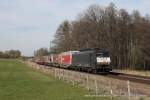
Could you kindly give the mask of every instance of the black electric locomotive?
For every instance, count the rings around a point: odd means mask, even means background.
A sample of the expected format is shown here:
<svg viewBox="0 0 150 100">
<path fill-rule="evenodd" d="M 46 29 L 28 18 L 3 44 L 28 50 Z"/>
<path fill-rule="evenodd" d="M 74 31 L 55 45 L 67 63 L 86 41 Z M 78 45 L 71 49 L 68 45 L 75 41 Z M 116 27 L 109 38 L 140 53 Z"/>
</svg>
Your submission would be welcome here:
<svg viewBox="0 0 150 100">
<path fill-rule="evenodd" d="M 112 70 L 112 69 L 110 65 L 111 61 L 109 51 L 105 49 L 100 49 L 94 48 L 96 49 L 88 49 L 80 50 L 80 52 L 78 52 L 72 55 L 72 67 L 73 67 L 79 70 L 83 70 L 91 72 L 108 72 Z"/>
</svg>

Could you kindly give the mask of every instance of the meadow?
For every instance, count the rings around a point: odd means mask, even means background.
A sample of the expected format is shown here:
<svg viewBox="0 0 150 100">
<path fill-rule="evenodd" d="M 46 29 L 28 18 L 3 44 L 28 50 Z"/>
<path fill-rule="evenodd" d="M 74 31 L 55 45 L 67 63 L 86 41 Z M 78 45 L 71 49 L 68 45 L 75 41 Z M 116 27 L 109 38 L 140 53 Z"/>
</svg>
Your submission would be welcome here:
<svg viewBox="0 0 150 100">
<path fill-rule="evenodd" d="M 86 90 L 77 86 L 73 86 L 60 80 L 54 78 L 54 77 L 45 74 L 33 69 L 22 63 L 18 60 L 9 59 L 9 60 L 4 59 L 0 59 L 0 100 L 110 100 L 110 98 L 108 97 L 86 97 L 85 95 L 89 94 L 88 93 Z"/>
</svg>

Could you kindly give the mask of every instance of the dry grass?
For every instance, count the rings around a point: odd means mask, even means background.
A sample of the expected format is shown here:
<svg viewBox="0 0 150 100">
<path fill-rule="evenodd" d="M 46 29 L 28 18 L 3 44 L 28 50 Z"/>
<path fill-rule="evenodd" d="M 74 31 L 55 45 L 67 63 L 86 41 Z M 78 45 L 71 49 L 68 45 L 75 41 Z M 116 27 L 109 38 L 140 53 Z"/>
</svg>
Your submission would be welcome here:
<svg viewBox="0 0 150 100">
<path fill-rule="evenodd" d="M 129 74 L 138 75 L 145 76 L 149 76 L 150 78 L 150 71 L 143 71 L 131 70 L 120 70 L 116 69 L 118 70 L 114 70 L 112 71 L 119 72 Z"/>
</svg>

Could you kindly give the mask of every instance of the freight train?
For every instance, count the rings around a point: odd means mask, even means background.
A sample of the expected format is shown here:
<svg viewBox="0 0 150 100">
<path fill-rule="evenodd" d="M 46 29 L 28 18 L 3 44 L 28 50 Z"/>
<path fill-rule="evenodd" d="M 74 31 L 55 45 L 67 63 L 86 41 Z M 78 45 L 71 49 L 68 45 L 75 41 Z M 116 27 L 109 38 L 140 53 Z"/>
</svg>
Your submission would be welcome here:
<svg viewBox="0 0 150 100">
<path fill-rule="evenodd" d="M 76 51 L 69 51 L 58 54 L 53 54 L 46 56 L 39 57 L 35 57 L 35 62 L 42 65 L 46 65 L 58 67 L 69 69 L 71 69 L 83 71 L 94 72 L 94 73 L 101 72 L 108 72 L 112 70 L 111 65 L 110 67 L 111 62 L 111 58 L 108 50 L 104 49 L 99 49 L 95 48 L 97 49 L 87 49 Z"/>
</svg>

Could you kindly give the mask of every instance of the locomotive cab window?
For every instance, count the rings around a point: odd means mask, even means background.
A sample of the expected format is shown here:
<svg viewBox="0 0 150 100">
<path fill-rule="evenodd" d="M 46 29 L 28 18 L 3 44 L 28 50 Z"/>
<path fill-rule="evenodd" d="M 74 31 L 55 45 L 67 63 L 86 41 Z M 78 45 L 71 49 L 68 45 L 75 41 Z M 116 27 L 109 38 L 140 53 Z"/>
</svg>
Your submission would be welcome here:
<svg viewBox="0 0 150 100">
<path fill-rule="evenodd" d="M 110 53 L 97 53 L 96 56 L 99 57 L 110 57 L 109 54 Z"/>
<path fill-rule="evenodd" d="M 110 58 L 110 56 L 108 52 L 104 52 L 106 53 L 98 53 L 96 54 L 97 64 L 102 65 L 109 65 L 111 61 Z"/>
</svg>

